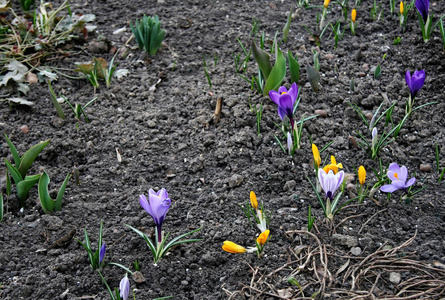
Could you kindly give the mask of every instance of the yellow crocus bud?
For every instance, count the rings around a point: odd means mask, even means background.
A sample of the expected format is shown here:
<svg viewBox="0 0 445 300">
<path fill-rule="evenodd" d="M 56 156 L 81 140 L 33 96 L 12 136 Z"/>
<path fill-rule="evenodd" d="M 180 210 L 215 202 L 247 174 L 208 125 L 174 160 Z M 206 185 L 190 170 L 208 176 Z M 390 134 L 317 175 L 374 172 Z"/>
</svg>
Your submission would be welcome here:
<svg viewBox="0 0 445 300">
<path fill-rule="evenodd" d="M 317 146 L 314 144 L 312 144 L 312 149 L 314 160 L 314 162 L 318 169 L 318 167 L 319 167 L 321 163 L 321 159 Z"/>
<path fill-rule="evenodd" d="M 252 190 L 250 193 L 250 199 L 252 207 L 256 210 L 257 210 L 258 206 L 257 198 L 255 193 Z"/>
<path fill-rule="evenodd" d="M 324 8 L 326 9 L 328 6 L 330 2 L 330 0 L 324 0 Z"/>
<path fill-rule="evenodd" d="M 246 248 L 243 247 L 233 242 L 229 241 L 224 241 L 224 245 L 222 247 L 223 250 L 230 253 L 244 253 L 247 251 Z"/>
<path fill-rule="evenodd" d="M 404 12 L 404 4 L 402 0 L 400 3 L 400 14 L 403 14 Z"/>
<path fill-rule="evenodd" d="M 366 171 L 364 167 L 362 166 L 360 166 L 358 170 L 358 175 L 360 184 L 363 185 L 364 185 L 366 178 Z"/>
<path fill-rule="evenodd" d="M 270 230 L 266 230 L 260 234 L 256 241 L 257 241 L 258 244 L 262 246 L 263 245 L 266 243 L 270 233 Z"/>
<path fill-rule="evenodd" d="M 351 13 L 351 18 L 352 22 L 354 22 L 355 24 L 356 18 L 356 9 L 353 9 Z"/>
</svg>

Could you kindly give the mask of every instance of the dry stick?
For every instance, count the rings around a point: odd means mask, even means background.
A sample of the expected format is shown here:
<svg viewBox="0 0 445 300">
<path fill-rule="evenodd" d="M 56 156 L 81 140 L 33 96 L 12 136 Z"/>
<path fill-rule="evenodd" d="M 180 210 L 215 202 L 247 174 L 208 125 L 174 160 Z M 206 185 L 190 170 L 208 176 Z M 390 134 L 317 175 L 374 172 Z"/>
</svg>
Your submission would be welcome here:
<svg viewBox="0 0 445 300">
<path fill-rule="evenodd" d="M 359 235 L 361 232 L 364 228 L 376 215 L 380 213 L 388 210 L 387 208 L 382 210 L 381 210 L 372 215 L 368 220 L 364 223 L 363 224 L 358 232 Z"/>
<path fill-rule="evenodd" d="M 364 216 L 367 214 L 360 214 L 358 215 L 353 215 L 345 218 L 340 221 L 335 227 L 336 230 L 341 224 L 342 224 L 346 222 L 347 220 L 358 217 Z"/>
</svg>

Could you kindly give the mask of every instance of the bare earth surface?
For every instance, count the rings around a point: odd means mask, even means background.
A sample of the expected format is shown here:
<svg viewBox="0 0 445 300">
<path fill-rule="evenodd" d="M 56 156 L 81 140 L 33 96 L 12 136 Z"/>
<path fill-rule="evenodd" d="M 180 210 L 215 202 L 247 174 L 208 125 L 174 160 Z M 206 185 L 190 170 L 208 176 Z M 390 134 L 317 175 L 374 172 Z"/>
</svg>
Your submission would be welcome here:
<svg viewBox="0 0 445 300">
<path fill-rule="evenodd" d="M 36 103 L 32 108 L 0 104 L 0 132 L 8 134 L 20 153 L 42 140 L 52 139 L 30 169 L 29 175 L 46 171 L 51 178 L 50 189 L 58 189 L 67 174 L 77 167 L 81 183 L 69 182 L 61 211 L 46 216 L 39 204 L 37 188 L 32 189 L 24 211 L 20 212 L 15 193 L 5 202 L 5 217 L 0 226 L 0 299 L 109 299 L 108 294 L 96 272 L 91 269 L 85 249 L 74 240 L 63 246 L 40 252 L 76 228 L 76 238 L 82 240 L 85 227 L 96 246 L 100 221 L 104 222 L 104 240 L 107 245 L 106 262 L 120 263 L 133 269 L 133 262 L 138 258 L 145 281 L 138 283 L 129 279 L 137 299 L 152 299 L 168 296 L 178 299 L 300 299 L 314 295 L 319 299 L 437 299 L 445 295 L 445 245 L 443 240 L 445 224 L 444 187 L 436 170 L 435 145 L 440 145 L 440 169 L 445 168 L 444 117 L 445 58 L 438 28 L 429 43 L 424 44 L 415 12 L 411 10 L 405 32 L 398 27 L 398 15 L 389 15 L 389 4 L 384 2 L 384 19 L 373 22 L 370 17 L 371 1 L 363 1 L 357 8 L 357 33 L 354 37 L 342 17 L 339 5 L 331 2 L 326 22 L 341 20 L 346 29 L 336 51 L 330 27 L 323 35 L 320 46 L 321 84 L 319 93 L 313 92 L 307 80 L 306 65 L 313 65 L 312 51 L 316 46 L 303 26 L 315 31 L 318 8 L 298 8 L 295 1 L 93 1 L 75 0 L 70 3 L 74 14 L 96 14 L 97 31 L 84 43 L 75 43 L 68 55 L 45 61 L 46 65 L 73 70 L 76 62 L 87 62 L 96 56 L 110 61 L 115 51 L 120 51 L 115 61 L 130 72 L 127 77 L 113 80 L 110 89 L 102 83 L 95 95 L 90 82 L 60 76 L 52 88 L 74 102 L 85 103 L 97 95 L 98 99 L 87 110 L 91 123 L 82 122 L 76 130 L 76 121 L 65 104 L 66 120 L 59 119 L 50 100 L 47 85 L 43 83 L 34 84 L 26 99 Z M 360 140 L 356 130 L 370 138 L 370 132 L 347 103 L 355 103 L 366 113 L 373 113 L 383 101 L 382 112 L 397 100 L 393 115 L 396 122 L 403 118 L 408 91 L 404 72 L 425 69 L 426 81 L 416 100 L 418 105 L 433 101 L 439 103 L 416 111 L 406 123 L 397 139 L 380 153 L 383 166 L 393 162 L 407 166 L 410 175 L 417 178 L 415 189 L 427 187 L 409 202 L 400 201 L 398 192 L 387 202 L 386 194 L 379 192 L 359 205 L 356 200 L 335 215 L 333 225 L 326 222 L 320 205 L 306 177 L 315 180 L 309 134 L 320 149 L 330 141 L 335 141 L 322 155 L 323 160 L 333 155 L 350 175 L 362 164 L 367 170 L 367 184 L 371 186 L 376 182 L 377 161 L 370 160 L 366 152 L 353 143 Z M 243 52 L 236 37 L 248 48 L 253 17 L 259 21 L 259 30 L 271 41 L 278 29 L 280 38 L 290 10 L 295 12 L 287 42 L 280 45 L 284 54 L 290 49 L 301 65 L 300 92 L 301 102 L 295 117 L 309 116 L 321 109 L 320 116 L 305 123 L 301 149 L 292 158 L 277 145 L 274 134 L 286 143 L 275 124 L 280 124 L 276 106 L 269 98 L 258 94 L 236 73 L 233 55 Z M 139 205 L 139 194 L 147 194 L 149 188 L 166 188 L 173 202 L 162 227 L 174 237 L 197 228 L 203 229 L 192 236 L 203 241 L 178 246 L 155 265 L 146 243 L 123 224 L 128 224 L 153 235 L 153 219 Z M 249 254 L 230 254 L 220 249 L 225 239 L 251 247 L 258 231 L 251 227 L 239 206 L 247 201 L 252 189 L 271 215 L 270 230 L 272 236 L 261 259 Z M 129 23 L 145 15 L 158 15 L 166 32 L 164 44 L 156 56 L 148 57 L 139 50 L 131 36 Z M 102 271 L 111 287 L 118 287 L 124 271 L 109 265 Z M 254 105 L 264 102 L 261 133 L 257 136 L 255 114 L 249 109 L 249 102 Z M 219 123 L 209 122 L 220 97 L 224 99 Z M 310 234 L 306 233 L 308 205 L 317 218 Z M 431 9 L 437 17 L 443 14 L 445 6 L 442 1 L 431 1 Z M 2 137 L 0 156 L 12 161 L 10 150 Z M 252 57 L 248 65 L 247 78 L 257 75 L 257 66 Z M 210 90 L 203 68 L 204 53 L 212 85 Z M 382 70 L 381 80 L 374 79 L 373 70 L 380 63 Z M 299 282 L 302 290 L 286 281 L 291 275 Z M 356 195 L 352 187 L 340 203 Z M 19 130 L 23 124 L 29 127 L 28 135 Z M 393 45 L 393 38 L 403 37 L 401 44 Z M 290 79 L 287 75 L 283 85 L 290 88 Z M 121 54 L 126 46 L 129 54 L 125 59 Z M 112 33 L 123 26 L 127 30 L 117 34 Z M 352 77 L 355 83 L 354 91 L 349 90 Z M 98 49 L 97 40 L 106 42 Z M 74 77 L 75 72 L 63 71 Z"/>
</svg>

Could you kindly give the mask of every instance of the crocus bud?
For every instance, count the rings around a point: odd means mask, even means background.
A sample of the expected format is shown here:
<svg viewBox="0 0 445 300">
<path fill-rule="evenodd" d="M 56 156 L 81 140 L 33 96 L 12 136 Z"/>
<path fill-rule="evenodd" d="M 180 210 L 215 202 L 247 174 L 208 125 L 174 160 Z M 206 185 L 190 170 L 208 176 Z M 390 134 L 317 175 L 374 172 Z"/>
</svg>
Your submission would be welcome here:
<svg viewBox="0 0 445 300">
<path fill-rule="evenodd" d="M 291 155 L 292 149 L 293 140 L 292 142 L 292 136 L 290 132 L 288 132 L 287 135 L 287 145 L 289 154 Z"/>
<path fill-rule="evenodd" d="M 326 9 L 328 6 L 330 2 L 330 0 L 324 0 L 324 8 Z"/>
<path fill-rule="evenodd" d="M 263 245 L 266 243 L 270 233 L 270 230 L 265 230 L 265 231 L 261 233 L 257 239 L 257 243 L 262 246 Z"/>
<path fill-rule="evenodd" d="M 99 254 L 99 264 L 101 264 L 104 258 L 106 251 L 106 245 L 104 242 L 100 249 Z"/>
<path fill-rule="evenodd" d="M 319 167 L 321 163 L 321 159 L 317 146 L 314 144 L 312 144 L 312 150 L 314 159 L 314 163 L 317 167 L 317 168 Z"/>
<path fill-rule="evenodd" d="M 360 166 L 358 170 L 358 175 L 360 184 L 363 185 L 364 185 L 366 177 L 366 171 L 364 167 L 362 166 Z"/>
<path fill-rule="evenodd" d="M 257 198 L 255 193 L 252 190 L 250 193 L 250 198 L 251 204 L 253 208 L 253 209 L 257 210 L 258 206 Z"/>
<path fill-rule="evenodd" d="M 356 18 L 356 9 L 353 9 L 351 13 L 351 18 L 352 22 L 354 22 L 355 24 Z"/>
<path fill-rule="evenodd" d="M 122 300 L 127 300 L 129 295 L 130 289 L 130 283 L 128 278 L 126 273 L 126 275 L 120 282 L 120 287 L 119 285 L 120 293 L 119 295 Z"/>
<path fill-rule="evenodd" d="M 233 242 L 229 241 L 224 241 L 224 245 L 222 247 L 223 250 L 230 253 L 244 253 L 247 251 L 246 248 L 243 247 Z"/>
<path fill-rule="evenodd" d="M 372 130 L 372 148 L 374 149 L 377 144 L 377 140 L 378 142 L 377 137 L 378 139 L 377 134 L 377 129 L 375 126 Z"/>
<path fill-rule="evenodd" d="M 404 12 L 404 4 L 402 0 L 400 3 L 400 14 L 403 14 Z"/>
</svg>

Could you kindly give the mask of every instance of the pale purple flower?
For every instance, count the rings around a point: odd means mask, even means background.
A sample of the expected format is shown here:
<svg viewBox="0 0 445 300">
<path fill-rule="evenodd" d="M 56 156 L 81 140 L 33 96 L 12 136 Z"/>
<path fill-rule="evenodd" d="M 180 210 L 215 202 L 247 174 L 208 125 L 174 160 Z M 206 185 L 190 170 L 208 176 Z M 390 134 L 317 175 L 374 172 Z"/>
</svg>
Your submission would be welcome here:
<svg viewBox="0 0 445 300">
<path fill-rule="evenodd" d="M 416 97 L 417 94 L 424 84 L 425 80 L 425 70 L 415 71 L 411 77 L 411 74 L 409 70 L 406 72 L 405 79 L 407 84 L 410 90 L 411 96 L 412 98 Z"/>
<path fill-rule="evenodd" d="M 415 177 L 412 178 L 407 181 L 408 173 L 407 169 L 405 166 L 399 167 L 400 166 L 396 163 L 391 163 L 387 172 L 387 174 L 388 178 L 392 181 L 391 184 L 385 185 L 384 185 L 379 189 L 382 191 L 386 193 L 391 193 L 395 191 L 400 189 L 405 190 L 409 187 L 413 185 L 416 181 Z"/>
<path fill-rule="evenodd" d="M 126 273 L 125 277 L 120 281 L 119 291 L 120 289 L 120 298 L 123 300 L 127 300 L 129 295 L 130 289 L 130 283 Z"/>
<path fill-rule="evenodd" d="M 339 188 L 343 181 L 344 177 L 344 171 L 337 172 L 337 174 L 335 174 L 331 169 L 327 174 L 321 167 L 318 171 L 318 178 L 321 186 L 325 193 L 326 197 L 327 199 L 328 197 L 331 201 L 334 199 L 334 195 L 337 189 Z"/>
<path fill-rule="evenodd" d="M 168 198 L 168 192 L 163 188 L 156 193 L 154 190 L 150 189 L 149 192 L 149 202 L 144 195 L 140 195 L 140 203 L 143 208 L 151 215 L 157 227 L 158 235 L 158 243 L 162 242 L 162 234 L 161 227 L 164 220 L 167 212 L 171 204 L 171 199 Z"/>
<path fill-rule="evenodd" d="M 415 3 L 415 5 L 422 18 L 424 21 L 425 24 L 426 22 L 428 17 L 429 5 L 429 0 L 416 0 Z"/>
<path fill-rule="evenodd" d="M 294 107 L 298 94 L 298 87 L 296 83 L 293 83 L 290 89 L 288 90 L 283 85 L 278 90 L 278 92 L 273 90 L 269 91 L 269 95 L 272 100 L 278 105 L 278 113 L 282 121 L 286 115 L 289 119 L 293 130 L 294 125 L 293 118 L 293 111 Z"/>
<path fill-rule="evenodd" d="M 372 148 L 374 149 L 377 144 L 378 139 L 377 134 L 377 129 L 375 126 L 372 131 L 372 139 L 371 144 L 372 142 Z"/>
<path fill-rule="evenodd" d="M 104 242 L 100 249 L 99 254 L 99 264 L 101 264 L 104 258 L 106 251 L 106 245 Z"/>
<path fill-rule="evenodd" d="M 288 132 L 287 135 L 287 145 L 289 153 L 290 155 L 292 151 L 292 144 L 293 144 L 292 140 L 292 136 L 290 132 Z"/>
</svg>

